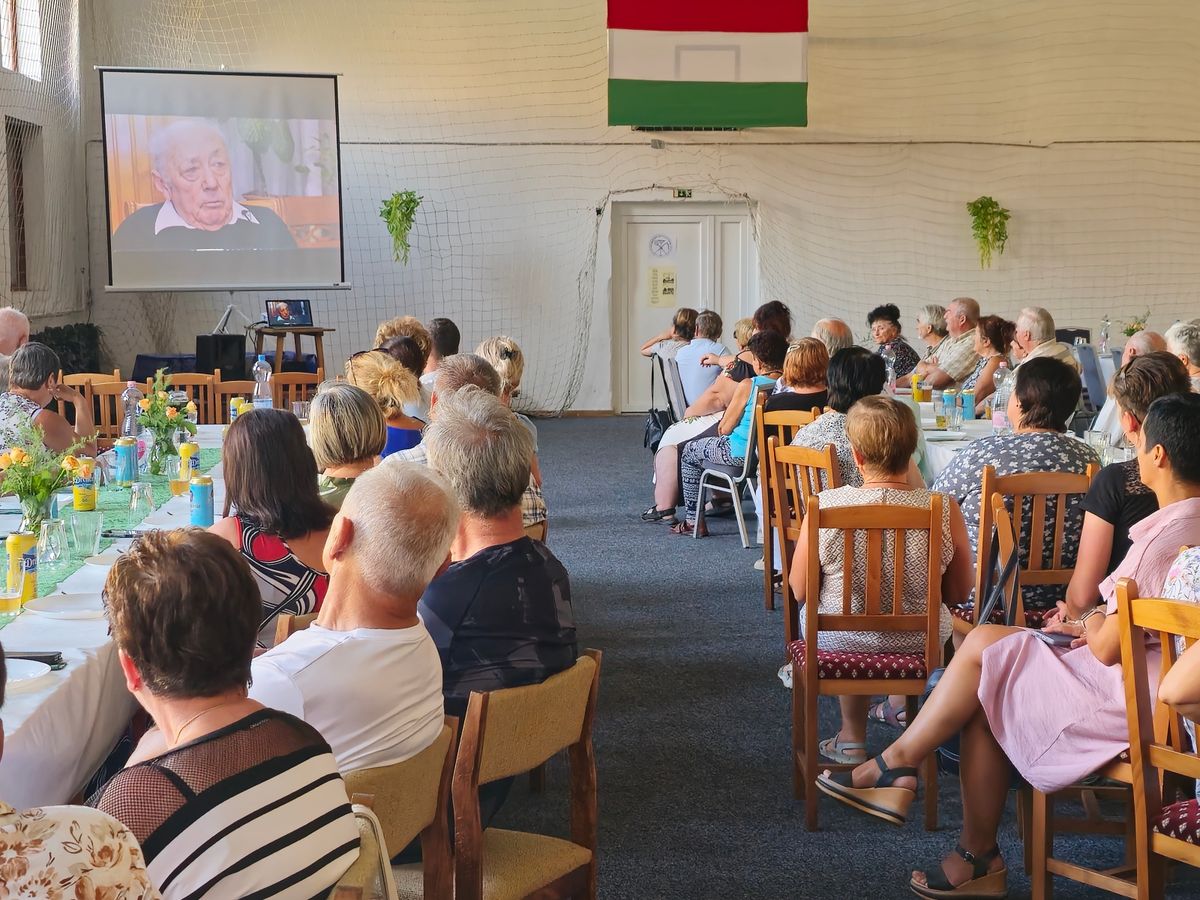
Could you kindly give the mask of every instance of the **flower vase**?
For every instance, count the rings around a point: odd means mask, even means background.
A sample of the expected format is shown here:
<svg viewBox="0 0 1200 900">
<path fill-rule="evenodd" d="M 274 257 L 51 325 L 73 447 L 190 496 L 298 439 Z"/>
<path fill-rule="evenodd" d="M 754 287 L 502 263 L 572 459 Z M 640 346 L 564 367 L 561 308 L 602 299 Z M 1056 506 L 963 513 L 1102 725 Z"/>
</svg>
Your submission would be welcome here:
<svg viewBox="0 0 1200 900">
<path fill-rule="evenodd" d="M 155 435 L 155 439 L 151 445 L 148 470 L 151 475 L 160 475 L 164 474 L 166 463 L 170 458 L 179 455 L 170 435 Z"/>
<path fill-rule="evenodd" d="M 23 512 L 23 517 L 20 523 L 19 531 L 36 535 L 40 534 L 42 524 L 52 518 L 52 508 L 54 497 L 52 494 L 43 498 L 38 497 L 20 498 L 20 505 Z"/>
</svg>

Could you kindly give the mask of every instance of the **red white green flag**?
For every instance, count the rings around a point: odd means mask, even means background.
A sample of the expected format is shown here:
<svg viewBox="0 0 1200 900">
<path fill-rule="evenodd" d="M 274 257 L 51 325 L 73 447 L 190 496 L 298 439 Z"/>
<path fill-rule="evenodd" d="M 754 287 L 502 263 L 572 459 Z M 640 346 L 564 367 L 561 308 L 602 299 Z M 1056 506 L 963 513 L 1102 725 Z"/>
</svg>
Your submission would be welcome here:
<svg viewBox="0 0 1200 900">
<path fill-rule="evenodd" d="M 609 125 L 681 128 L 807 126 L 807 0 L 744 0 L 740 4 L 713 0 L 608 0 L 609 56 Z"/>
</svg>

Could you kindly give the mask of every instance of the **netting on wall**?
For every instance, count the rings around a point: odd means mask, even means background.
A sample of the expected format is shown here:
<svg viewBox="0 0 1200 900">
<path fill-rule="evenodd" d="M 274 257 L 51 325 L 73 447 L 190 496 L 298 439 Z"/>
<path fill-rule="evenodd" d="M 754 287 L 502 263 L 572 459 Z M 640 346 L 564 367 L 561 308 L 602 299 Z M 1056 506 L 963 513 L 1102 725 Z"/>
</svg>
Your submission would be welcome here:
<svg viewBox="0 0 1200 900">
<path fill-rule="evenodd" d="M 0 4 L 0 108 L 4 127 L 0 231 L 0 305 L 14 305 L 34 319 L 83 311 L 87 286 L 83 266 L 83 178 L 79 137 L 80 116 L 78 23 L 75 3 L 65 0 L 3 0 Z"/>
</svg>

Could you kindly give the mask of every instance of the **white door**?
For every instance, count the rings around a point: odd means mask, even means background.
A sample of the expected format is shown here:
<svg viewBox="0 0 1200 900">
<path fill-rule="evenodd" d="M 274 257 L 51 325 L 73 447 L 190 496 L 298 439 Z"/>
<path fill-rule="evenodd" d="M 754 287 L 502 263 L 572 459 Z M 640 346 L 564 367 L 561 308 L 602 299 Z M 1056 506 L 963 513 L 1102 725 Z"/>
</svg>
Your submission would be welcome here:
<svg viewBox="0 0 1200 900">
<path fill-rule="evenodd" d="M 614 203 L 613 226 L 614 396 L 618 412 L 640 412 L 649 408 L 651 361 L 638 352 L 647 339 L 667 329 L 677 308 L 713 309 L 721 315 L 725 326 L 723 339 L 731 348 L 733 323 L 756 306 L 756 267 L 749 213 L 743 204 L 641 203 Z M 659 385 L 656 401 L 661 409 L 666 405 Z"/>
</svg>

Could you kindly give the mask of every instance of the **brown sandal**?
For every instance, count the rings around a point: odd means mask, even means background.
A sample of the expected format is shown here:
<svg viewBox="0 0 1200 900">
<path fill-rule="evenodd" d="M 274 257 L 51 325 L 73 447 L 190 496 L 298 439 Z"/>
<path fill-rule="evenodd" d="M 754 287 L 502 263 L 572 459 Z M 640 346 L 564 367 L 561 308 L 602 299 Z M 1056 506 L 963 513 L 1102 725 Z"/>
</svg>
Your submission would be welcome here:
<svg viewBox="0 0 1200 900">
<path fill-rule="evenodd" d="M 674 525 L 669 529 L 672 534 L 686 536 L 691 536 L 695 528 L 695 524 L 684 521 L 680 521 Z M 706 537 L 708 534 L 706 527 L 702 526 L 698 532 L 698 537 Z"/>
</svg>

